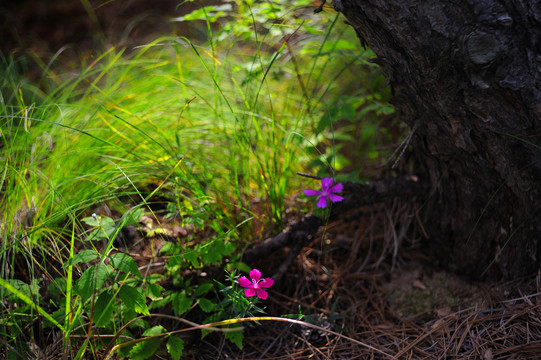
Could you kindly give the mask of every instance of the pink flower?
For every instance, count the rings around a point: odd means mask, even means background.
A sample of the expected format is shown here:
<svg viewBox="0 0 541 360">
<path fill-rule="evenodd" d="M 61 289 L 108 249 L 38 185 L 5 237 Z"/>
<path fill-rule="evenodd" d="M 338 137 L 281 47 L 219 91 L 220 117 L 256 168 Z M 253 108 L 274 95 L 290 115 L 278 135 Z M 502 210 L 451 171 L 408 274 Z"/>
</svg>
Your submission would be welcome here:
<svg viewBox="0 0 541 360">
<path fill-rule="evenodd" d="M 249 274 L 251 280 L 243 276 L 238 279 L 238 283 L 243 287 L 247 287 L 244 290 L 245 296 L 250 297 L 257 295 L 257 297 L 264 300 L 267 299 L 268 295 L 267 291 L 266 291 L 261 288 L 268 288 L 273 285 L 274 281 L 272 278 L 261 279 L 261 272 L 256 269 L 252 269 Z"/>
<path fill-rule="evenodd" d="M 315 190 L 304 190 L 304 194 L 307 196 L 313 196 L 320 195 L 317 203 L 317 207 L 321 208 L 325 208 L 327 205 L 327 198 L 331 200 L 333 203 L 342 201 L 344 198 L 341 196 L 336 195 L 333 193 L 339 193 L 343 191 L 343 185 L 339 184 L 332 186 L 333 182 L 333 178 L 323 178 L 321 181 L 322 189 L 321 191 Z"/>
</svg>

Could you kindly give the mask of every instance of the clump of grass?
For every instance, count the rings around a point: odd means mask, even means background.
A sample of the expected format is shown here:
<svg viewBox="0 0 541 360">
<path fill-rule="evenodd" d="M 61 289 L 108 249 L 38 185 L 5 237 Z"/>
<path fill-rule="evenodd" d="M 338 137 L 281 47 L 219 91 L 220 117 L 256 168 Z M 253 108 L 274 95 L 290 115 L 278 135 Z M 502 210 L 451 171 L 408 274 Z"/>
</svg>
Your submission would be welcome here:
<svg viewBox="0 0 541 360">
<path fill-rule="evenodd" d="M 76 356 L 80 358 L 88 351 L 94 352 L 100 347 L 92 342 L 93 326 L 104 327 L 112 333 L 133 319 L 137 312 L 146 313 L 150 310 L 128 302 L 122 295 L 129 286 L 149 298 L 162 298 L 175 304 L 175 315 L 180 316 L 193 307 L 187 300 L 191 295 L 205 312 L 212 307 L 202 299 L 213 286 L 192 283 L 178 275 L 182 269 L 222 265 L 223 258 L 229 256 L 234 266 L 246 242 L 282 225 L 285 198 L 297 191 L 301 180 L 294 175 L 306 166 L 307 136 L 317 127 L 321 133 L 333 124 L 321 125 L 321 118 L 329 116 L 327 97 L 339 87 L 338 75 L 346 70 L 340 66 L 334 67 L 330 58 L 344 55 L 349 46 L 330 33 L 338 26 L 337 17 L 321 18 L 326 24 L 314 24 L 314 18 L 281 17 L 288 13 L 283 3 L 262 5 L 266 20 L 273 19 L 265 32 L 254 30 L 263 20 L 247 3 L 238 2 L 250 16 L 249 21 L 228 23 L 237 25 L 215 34 L 212 24 L 215 15 L 210 7 L 203 8 L 201 19 L 208 25 L 208 43 L 196 44 L 186 38 L 164 37 L 129 54 L 113 47 L 69 79 L 55 78 L 53 87 L 46 92 L 23 82 L 17 76 L 5 77 L 0 107 L 2 161 L 0 189 L 1 239 L 0 299 L 4 299 L 0 332 L 14 354 L 32 352 L 19 337 L 29 324 L 47 313 L 49 322 L 62 332 L 63 350 L 69 351 L 71 333 L 85 329 L 81 334 L 86 337 Z M 141 278 L 133 268 L 115 266 L 114 243 L 123 226 L 138 223 L 129 216 L 139 210 L 158 220 L 168 215 L 178 217 L 182 223 L 207 230 L 206 237 L 192 241 L 179 238 L 165 250 L 169 260 L 165 271 L 181 289 L 170 294 L 158 286 L 159 279 Z M 123 313 L 108 323 L 101 317 L 94 317 L 98 310 L 110 313 L 112 302 L 133 310 L 129 316 Z M 60 302 L 43 306 L 43 287 L 60 296 Z M 316 34 L 317 41 L 302 40 L 304 29 Z M 111 214 L 97 214 L 93 223 L 91 214 L 105 208 L 111 209 Z M 122 280 L 109 274 L 114 271 L 127 273 Z M 208 252 L 210 247 L 220 246 L 220 256 Z M 326 166 L 335 160 L 327 158 L 319 165 Z M 116 284 L 115 291 L 106 288 L 106 284 Z M 147 324 L 146 333 L 158 331 Z M 114 213 L 118 219 L 103 220 Z M 105 235 L 92 239 L 96 231 Z"/>
</svg>

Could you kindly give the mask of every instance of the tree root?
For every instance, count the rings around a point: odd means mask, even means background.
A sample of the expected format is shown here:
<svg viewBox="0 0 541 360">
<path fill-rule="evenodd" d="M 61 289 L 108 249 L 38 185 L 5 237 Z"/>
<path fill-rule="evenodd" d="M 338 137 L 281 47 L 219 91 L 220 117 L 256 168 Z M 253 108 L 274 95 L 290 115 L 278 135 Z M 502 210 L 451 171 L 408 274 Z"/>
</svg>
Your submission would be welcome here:
<svg viewBox="0 0 541 360">
<path fill-rule="evenodd" d="M 344 198 L 342 202 L 332 204 L 328 221 L 337 220 L 344 212 L 366 205 L 384 202 L 385 200 L 396 198 L 411 199 L 426 196 L 427 192 L 425 185 L 420 183 L 415 176 L 385 179 L 361 185 L 357 183 L 348 182 L 344 183 Z M 284 231 L 253 246 L 244 253 L 242 261 L 246 263 L 252 263 L 267 256 L 271 253 L 286 247 L 290 247 L 290 251 L 272 278 L 276 281 L 283 276 L 295 258 L 306 244 L 311 241 L 326 220 L 311 213 L 291 226 L 287 227 Z"/>
</svg>

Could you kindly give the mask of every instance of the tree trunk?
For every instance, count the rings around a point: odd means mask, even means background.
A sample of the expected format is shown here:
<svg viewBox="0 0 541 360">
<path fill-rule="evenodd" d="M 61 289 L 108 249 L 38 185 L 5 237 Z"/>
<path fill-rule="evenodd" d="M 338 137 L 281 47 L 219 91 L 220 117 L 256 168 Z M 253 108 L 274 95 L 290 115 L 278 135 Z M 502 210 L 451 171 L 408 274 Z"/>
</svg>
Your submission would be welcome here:
<svg viewBox="0 0 541 360">
<path fill-rule="evenodd" d="M 417 173 L 422 181 L 429 182 L 432 190 L 423 203 L 421 214 L 427 235 L 426 248 L 433 259 L 441 265 L 474 278 L 493 277 L 515 278 L 538 270 L 541 253 L 541 29 L 541 0 L 334 0 L 335 9 L 342 12 L 362 42 L 374 51 L 394 94 L 393 103 L 406 123 L 415 131 L 411 143 Z"/>
</svg>

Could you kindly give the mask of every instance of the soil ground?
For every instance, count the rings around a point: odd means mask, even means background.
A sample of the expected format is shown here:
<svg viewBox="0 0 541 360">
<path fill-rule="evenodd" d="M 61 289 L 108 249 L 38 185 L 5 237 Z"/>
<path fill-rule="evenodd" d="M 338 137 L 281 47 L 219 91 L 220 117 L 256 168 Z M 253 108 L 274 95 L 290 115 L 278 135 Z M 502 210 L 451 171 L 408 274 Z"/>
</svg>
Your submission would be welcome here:
<svg viewBox="0 0 541 360">
<path fill-rule="evenodd" d="M 0 31 L 1 37 L 0 49 L 6 53 L 34 52 L 43 56 L 54 54 L 64 49 L 80 56 L 89 55 L 110 45 L 119 46 L 142 45 L 162 35 L 187 35 L 187 31 L 193 34 L 194 30 L 181 23 L 169 20 L 189 12 L 199 6 L 191 2 L 178 7 L 180 0 L 164 0 L 153 2 L 142 0 L 108 1 L 89 1 L 91 8 L 84 8 L 85 1 L 69 0 L 44 1 L 32 0 L 5 0 L 0 3 Z"/>
<path fill-rule="evenodd" d="M 391 202 L 357 209 L 345 214 L 340 220 L 327 224 L 325 231 L 317 234 L 309 245 L 305 246 L 279 282 L 272 288 L 266 311 L 272 315 L 297 314 L 301 308 L 309 320 L 321 328 L 315 329 L 282 323 L 268 323 L 246 329 L 245 348 L 241 351 L 217 334 L 213 334 L 200 341 L 199 334 L 186 338 L 186 358 L 209 359 L 512 359 L 541 359 L 541 277 L 537 275 L 509 283 L 474 283 L 432 266 L 423 255 L 419 234 L 422 228 L 415 218 L 414 204 Z M 94 50 L 107 44 L 137 45 L 146 43 L 162 34 L 183 34 L 195 31 L 167 20 L 189 9 L 177 9 L 178 0 L 149 1 L 141 0 L 103 2 L 101 6 L 94 0 L 92 11 L 85 9 L 82 1 L 57 0 L 53 1 L 4 1 L 0 3 L 1 49 L 4 53 L 33 53 L 44 56 L 66 49 L 76 56 L 90 56 Z M 285 248 L 258 262 L 264 264 L 263 273 L 273 273 L 282 263 L 289 250 Z M 146 241 L 137 252 L 144 254 Z"/>
</svg>

